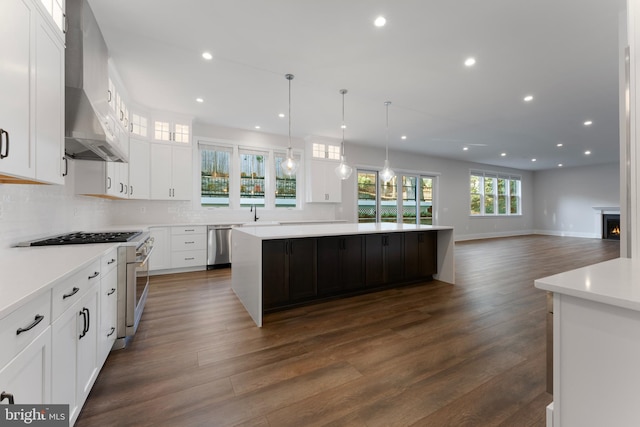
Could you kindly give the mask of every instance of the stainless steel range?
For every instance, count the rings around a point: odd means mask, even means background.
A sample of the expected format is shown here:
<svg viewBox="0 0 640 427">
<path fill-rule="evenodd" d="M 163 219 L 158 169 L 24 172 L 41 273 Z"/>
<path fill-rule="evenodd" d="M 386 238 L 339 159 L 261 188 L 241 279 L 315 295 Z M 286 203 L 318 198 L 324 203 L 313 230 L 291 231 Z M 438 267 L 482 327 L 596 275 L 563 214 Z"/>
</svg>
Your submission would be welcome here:
<svg viewBox="0 0 640 427">
<path fill-rule="evenodd" d="M 149 287 L 149 276 L 148 263 L 153 250 L 153 240 L 148 232 L 138 231 L 116 231 L 114 232 L 98 232 L 94 233 L 74 232 L 38 240 L 20 243 L 16 246 L 47 246 L 81 244 L 112 243 L 123 243 L 118 249 L 118 263 L 117 267 L 118 287 L 118 300 L 117 309 L 118 313 L 117 336 L 113 349 L 123 349 L 133 337 L 138 327 L 146 301 Z"/>
</svg>

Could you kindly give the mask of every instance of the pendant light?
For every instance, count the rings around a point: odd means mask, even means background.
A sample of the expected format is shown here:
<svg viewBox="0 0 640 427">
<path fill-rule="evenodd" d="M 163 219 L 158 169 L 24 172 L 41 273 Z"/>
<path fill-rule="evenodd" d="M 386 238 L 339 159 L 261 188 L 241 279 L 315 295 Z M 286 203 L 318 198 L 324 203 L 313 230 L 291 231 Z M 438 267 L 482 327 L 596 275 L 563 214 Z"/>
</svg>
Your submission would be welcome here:
<svg viewBox="0 0 640 427">
<path fill-rule="evenodd" d="M 389 125 L 388 112 L 388 108 L 391 103 L 390 101 L 385 101 L 386 111 L 386 155 L 383 169 L 380 173 L 380 176 L 383 182 L 386 183 L 390 181 L 395 175 L 395 173 L 389 166 L 388 156 L 389 134 Z"/>
<path fill-rule="evenodd" d="M 289 128 L 288 132 L 289 142 L 287 150 L 286 158 L 280 165 L 283 173 L 291 177 L 291 176 L 295 175 L 299 165 L 299 162 L 294 158 L 291 145 L 291 81 L 295 76 L 291 74 L 286 74 L 285 77 L 289 82 Z"/>
<path fill-rule="evenodd" d="M 341 126 L 342 130 L 341 153 L 341 160 L 339 165 L 335 168 L 335 172 L 338 177 L 342 180 L 346 180 L 351 176 L 352 172 L 352 168 L 347 164 L 345 155 L 344 154 L 344 131 L 346 127 L 344 117 L 344 96 L 347 92 L 347 89 L 342 89 L 338 92 L 342 95 L 342 124 Z"/>
</svg>

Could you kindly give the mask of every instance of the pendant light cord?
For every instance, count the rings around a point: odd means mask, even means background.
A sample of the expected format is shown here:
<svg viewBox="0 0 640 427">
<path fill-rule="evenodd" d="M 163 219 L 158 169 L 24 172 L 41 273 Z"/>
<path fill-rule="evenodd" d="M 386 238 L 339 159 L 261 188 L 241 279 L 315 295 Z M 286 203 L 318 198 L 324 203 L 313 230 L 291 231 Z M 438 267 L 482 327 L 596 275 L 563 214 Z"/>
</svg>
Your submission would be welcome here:
<svg viewBox="0 0 640 427">
<path fill-rule="evenodd" d="M 340 92 L 342 95 L 342 127 L 341 125 L 342 131 L 341 154 L 342 157 L 344 157 L 344 143 L 345 123 L 345 118 L 344 120 L 345 114 L 345 95 L 348 91 L 346 89 L 342 89 Z"/>
<path fill-rule="evenodd" d="M 388 162 L 388 155 L 389 137 L 389 121 L 388 108 L 391 103 L 390 101 L 386 101 L 385 103 L 386 109 L 386 159 Z"/>
<path fill-rule="evenodd" d="M 291 149 L 291 80 L 292 80 L 294 76 L 290 74 L 289 74 L 285 77 L 288 79 L 289 85 L 289 91 L 288 106 L 289 104 L 288 111 L 288 139 L 289 145 L 288 147 L 290 151 Z"/>
</svg>

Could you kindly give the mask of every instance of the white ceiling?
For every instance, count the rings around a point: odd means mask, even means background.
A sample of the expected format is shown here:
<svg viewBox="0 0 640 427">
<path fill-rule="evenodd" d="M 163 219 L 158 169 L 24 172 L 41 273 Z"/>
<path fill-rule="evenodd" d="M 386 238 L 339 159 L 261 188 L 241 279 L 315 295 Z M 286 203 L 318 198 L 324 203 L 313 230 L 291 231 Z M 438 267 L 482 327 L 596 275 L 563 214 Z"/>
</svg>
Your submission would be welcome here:
<svg viewBox="0 0 640 427">
<path fill-rule="evenodd" d="M 341 88 L 349 89 L 345 99 L 347 155 L 349 142 L 383 148 L 386 142 L 384 101 L 389 100 L 390 158 L 393 167 L 393 151 L 406 151 L 528 170 L 536 170 L 618 161 L 618 23 L 625 8 L 623 0 L 180 0 L 89 0 L 106 40 L 113 61 L 133 101 L 152 108 L 186 114 L 201 122 L 252 130 L 259 124 L 262 132 L 287 135 L 289 119 L 277 117 L 288 110 L 288 83 L 284 75 L 292 72 L 292 136 L 301 137 L 311 135 L 341 138 Z M 372 24 L 377 15 L 385 15 L 388 25 L 379 29 Z M 476 67 L 468 68 L 462 64 L 469 55 L 477 59 Z M 206 62 L 200 55 L 205 50 L 213 53 L 214 60 Z M 522 101 L 527 93 L 535 97 L 529 104 Z M 593 126 L 584 127 L 584 120 L 593 120 Z M 194 101 L 197 96 L 206 100 L 201 104 Z"/>
</svg>

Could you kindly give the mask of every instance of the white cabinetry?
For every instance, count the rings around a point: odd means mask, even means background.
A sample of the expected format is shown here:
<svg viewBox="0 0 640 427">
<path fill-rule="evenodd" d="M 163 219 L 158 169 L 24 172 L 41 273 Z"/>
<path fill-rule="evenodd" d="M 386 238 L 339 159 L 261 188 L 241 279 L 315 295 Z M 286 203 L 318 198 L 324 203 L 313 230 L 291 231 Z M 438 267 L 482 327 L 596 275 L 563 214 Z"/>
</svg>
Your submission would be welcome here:
<svg viewBox="0 0 640 427">
<path fill-rule="evenodd" d="M 207 234 L 206 226 L 184 226 L 182 227 L 171 227 L 171 268 L 176 269 L 194 267 L 202 267 L 206 266 L 207 248 L 206 243 Z"/>
<path fill-rule="evenodd" d="M 52 397 L 53 403 L 70 405 L 70 424 L 74 423 L 99 372 L 98 357 L 98 331 L 100 320 L 99 304 L 100 292 L 100 276 L 101 260 L 97 259 L 89 266 L 81 270 L 70 278 L 59 283 L 52 290 Z"/>
<path fill-rule="evenodd" d="M 338 203 L 342 202 L 341 193 L 342 184 L 340 179 L 335 173 L 335 169 L 339 163 L 331 160 L 317 160 L 313 159 L 308 162 L 306 182 L 307 182 L 307 202 L 316 203 Z"/>
<path fill-rule="evenodd" d="M 112 162 L 107 162 L 80 160 L 76 160 L 74 164 L 75 178 L 75 194 L 99 197 L 119 199 L 125 199 L 129 197 L 128 168 L 128 163 Z"/>
<path fill-rule="evenodd" d="M 150 148 L 150 198 L 158 200 L 190 200 L 192 195 L 192 152 L 191 147 L 183 147 L 160 144 L 152 144 Z"/>
<path fill-rule="evenodd" d="M 149 170 L 150 162 L 149 143 L 135 138 L 130 138 L 130 145 L 129 170 L 129 198 L 138 199 L 149 199 L 150 193 L 150 181 Z"/>
<path fill-rule="evenodd" d="M 5 100 L 0 106 L 0 182 L 27 182 L 63 183 L 64 124 L 64 43 L 50 16 L 43 14 L 43 6 L 28 0 L 6 0 L 3 4 L 3 15 L 10 17 L 0 28 L 0 49 L 2 53 L 2 61 L 0 65 L 0 92 Z"/>
<path fill-rule="evenodd" d="M 101 281 L 100 300 L 100 325 L 98 329 L 98 366 L 101 367 L 104 363 L 116 339 L 117 317 L 117 282 L 118 278 L 117 271 L 117 248 L 114 249 L 102 257 L 101 264 L 101 273 L 102 277 Z"/>
<path fill-rule="evenodd" d="M 0 349 L 0 391 L 11 395 L 15 404 L 39 404 L 49 402 L 51 397 L 51 362 L 50 355 L 51 343 L 50 314 L 50 294 L 47 292 L 36 299 L 14 311 L 0 321 L 0 341 L 2 345 Z M 9 403 L 6 399 L 2 404 Z"/>
<path fill-rule="evenodd" d="M 189 120 L 171 120 L 157 119 L 153 121 L 154 127 L 152 133 L 152 140 L 164 142 L 173 142 L 186 144 L 190 144 L 191 130 L 191 124 Z"/>
<path fill-rule="evenodd" d="M 169 270 L 190 271 L 206 269 L 207 245 L 207 233 L 206 226 L 197 225 L 191 226 L 153 227 L 149 231 L 154 240 L 154 252 L 150 262 L 150 271 L 157 273 Z"/>
</svg>

